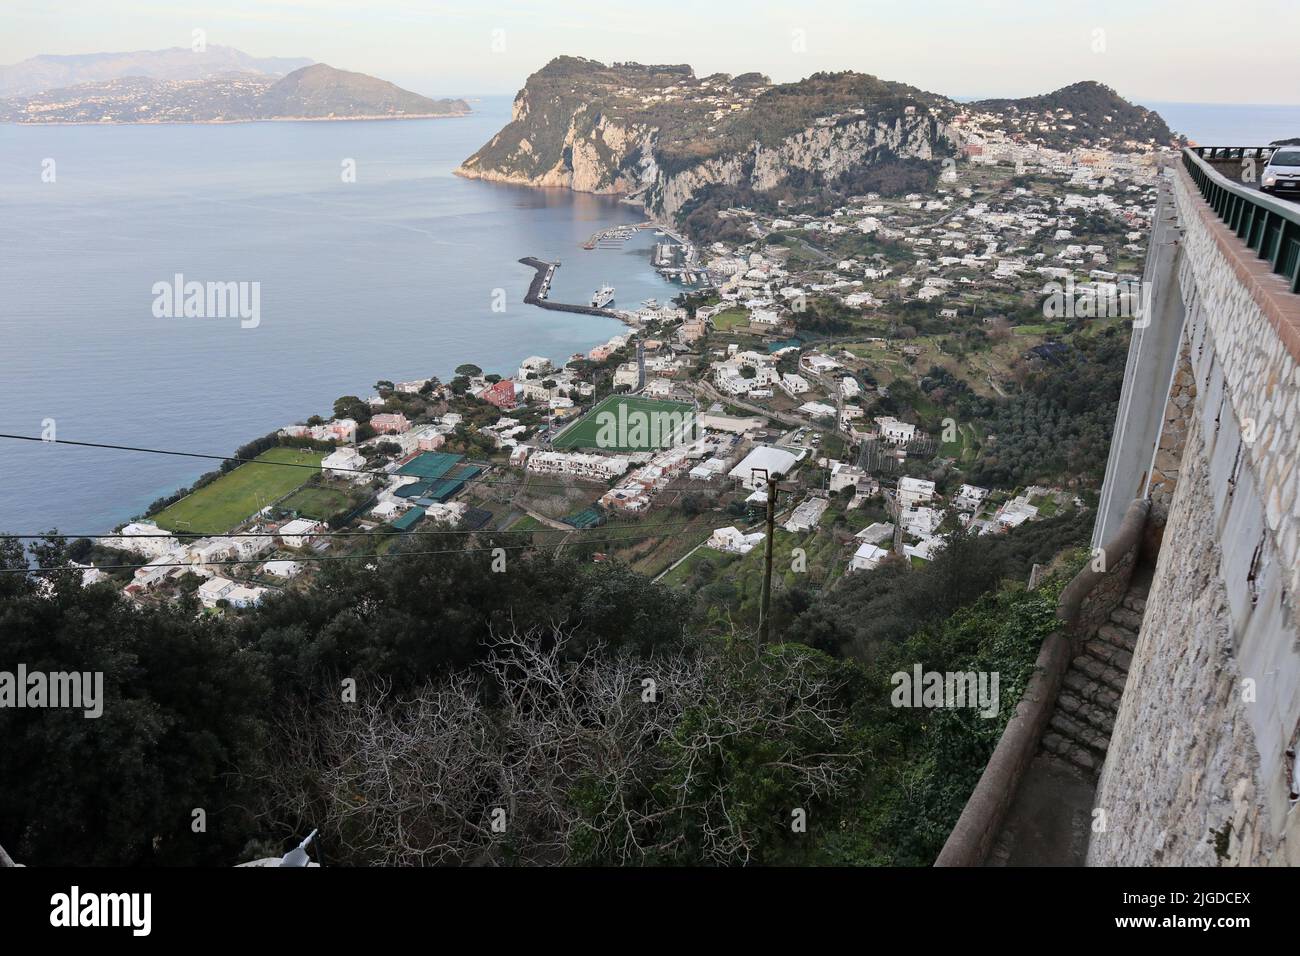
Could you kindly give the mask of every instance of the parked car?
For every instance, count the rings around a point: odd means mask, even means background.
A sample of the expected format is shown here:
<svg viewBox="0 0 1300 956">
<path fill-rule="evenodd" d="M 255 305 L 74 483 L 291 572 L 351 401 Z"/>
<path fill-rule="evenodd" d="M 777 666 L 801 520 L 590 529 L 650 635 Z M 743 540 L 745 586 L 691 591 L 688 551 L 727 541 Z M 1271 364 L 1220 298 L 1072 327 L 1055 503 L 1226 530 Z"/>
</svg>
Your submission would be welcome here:
<svg viewBox="0 0 1300 956">
<path fill-rule="evenodd" d="M 1282 147 L 1274 150 L 1261 176 L 1261 189 L 1268 193 L 1300 195 L 1300 148 L 1292 147 Z"/>
</svg>

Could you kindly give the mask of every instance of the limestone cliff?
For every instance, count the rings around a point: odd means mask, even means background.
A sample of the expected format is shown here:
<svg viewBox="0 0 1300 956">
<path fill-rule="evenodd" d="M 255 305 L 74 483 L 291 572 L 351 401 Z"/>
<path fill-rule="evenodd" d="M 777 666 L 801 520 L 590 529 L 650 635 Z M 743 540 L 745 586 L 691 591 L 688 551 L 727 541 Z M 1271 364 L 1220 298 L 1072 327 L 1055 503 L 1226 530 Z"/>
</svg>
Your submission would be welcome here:
<svg viewBox="0 0 1300 956">
<path fill-rule="evenodd" d="M 834 178 L 883 153 L 903 158 L 932 159 L 940 141 L 950 142 L 953 134 L 942 119 L 952 112 L 952 104 L 922 91 L 859 74 L 820 74 L 796 84 L 774 86 L 758 75 L 696 77 L 689 67 L 624 64 L 611 67 L 578 58 L 560 58 L 530 77 L 514 101 L 511 122 L 457 169 L 461 175 L 489 180 L 600 193 L 635 194 L 653 211 L 672 218 L 704 188 L 718 184 L 769 190 L 798 170 Z"/>
<path fill-rule="evenodd" d="M 651 211 L 671 219 L 711 187 L 726 186 L 761 192 L 793 181 L 799 184 L 827 183 L 879 162 L 935 160 L 963 145 L 963 134 L 950 121 L 971 108 L 916 88 L 857 73 L 818 73 L 796 83 L 774 85 L 758 74 L 696 76 L 688 65 L 605 64 L 580 58 L 560 57 L 532 75 L 515 98 L 511 122 L 456 170 L 467 177 L 529 185 L 635 196 Z M 1156 115 L 1131 106 L 1100 84 L 1079 84 L 1040 98 L 982 102 L 979 111 L 1005 117 L 1010 129 L 1022 122 L 1050 130 L 1054 145 L 1099 145 L 1109 122 L 1120 123 L 1126 138 L 1145 130 L 1157 139 L 1169 132 Z"/>
</svg>

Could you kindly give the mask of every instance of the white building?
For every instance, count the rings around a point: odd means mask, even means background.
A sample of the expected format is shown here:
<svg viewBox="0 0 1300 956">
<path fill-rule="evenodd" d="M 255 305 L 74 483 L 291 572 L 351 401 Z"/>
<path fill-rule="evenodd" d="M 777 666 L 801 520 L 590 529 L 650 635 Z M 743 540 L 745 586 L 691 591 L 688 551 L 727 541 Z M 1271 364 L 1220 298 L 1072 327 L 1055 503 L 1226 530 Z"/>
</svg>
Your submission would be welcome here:
<svg viewBox="0 0 1300 956">
<path fill-rule="evenodd" d="M 792 397 L 808 392 L 810 387 L 807 381 L 802 377 L 796 374 L 790 373 L 786 373 L 781 376 L 778 385 Z"/>
<path fill-rule="evenodd" d="M 280 528 L 278 533 L 281 541 L 286 547 L 295 548 L 305 547 L 311 543 L 311 535 L 321 527 L 320 522 L 308 519 L 299 518 L 290 521 Z"/>
<path fill-rule="evenodd" d="M 840 491 L 847 487 L 858 485 L 859 481 L 869 477 L 867 470 L 839 461 L 831 463 L 829 482 L 829 490 L 833 493 Z"/>
<path fill-rule="evenodd" d="M 366 468 L 366 459 L 354 448 L 339 448 L 321 460 L 321 468 L 328 477 L 345 478 L 355 481 L 364 482 L 369 480 L 370 475 L 363 473 Z"/>
<path fill-rule="evenodd" d="M 229 538 L 216 538 L 195 542 L 189 546 L 189 553 L 194 564 L 201 566 L 216 564 L 234 559 L 235 549 L 233 540 Z"/>
<path fill-rule="evenodd" d="M 900 510 L 911 510 L 932 500 L 935 494 L 935 482 L 906 476 L 899 479 L 897 493 Z"/>
<path fill-rule="evenodd" d="M 889 552 L 873 544 L 865 542 L 856 549 L 851 562 L 851 569 L 855 571 L 869 570 L 878 566 L 884 558 L 888 556 Z"/>
<path fill-rule="evenodd" d="M 801 357 L 801 364 L 806 368 L 815 374 L 825 374 L 835 369 L 840 367 L 840 363 L 833 359 L 825 355 L 819 354 L 810 354 Z"/>
<path fill-rule="evenodd" d="M 962 483 L 957 494 L 952 500 L 953 506 L 960 510 L 975 511 L 982 507 L 989 494 L 989 489 Z"/>
<path fill-rule="evenodd" d="M 910 544 L 904 544 L 904 552 L 909 559 L 914 557 L 927 561 L 933 560 L 934 556 L 943 548 L 946 543 L 942 537 L 930 537 L 914 545 Z"/>
<path fill-rule="evenodd" d="M 808 415 L 813 418 L 835 418 L 838 410 L 833 406 L 819 402 L 811 401 L 803 404 L 798 410 L 802 413 Z"/>
<path fill-rule="evenodd" d="M 994 520 L 1000 529 L 1011 529 L 1037 517 L 1039 512 L 1038 508 L 1028 502 L 1027 498 L 1021 496 L 1005 503 L 997 512 Z"/>
<path fill-rule="evenodd" d="M 395 498 L 384 498 L 375 507 L 371 509 L 370 514 L 385 521 L 391 520 L 407 510 L 402 500 Z"/>
<path fill-rule="evenodd" d="M 214 577 L 200 584 L 196 593 L 201 603 L 205 606 L 210 608 L 215 606 L 217 601 L 221 599 L 235 587 L 235 583 L 223 577 Z"/>
<path fill-rule="evenodd" d="M 760 445 L 755 447 L 738 465 L 729 472 L 729 477 L 738 479 L 744 488 L 755 491 L 765 489 L 767 484 L 764 474 L 754 474 L 756 468 L 762 470 L 768 475 L 776 474 L 787 475 L 803 455 L 797 456 L 785 450 L 771 446 Z"/>
<path fill-rule="evenodd" d="M 518 370 L 517 378 L 522 381 L 528 379 L 532 375 L 542 375 L 551 369 L 552 365 L 549 359 L 539 356 L 531 356 L 523 360 Z"/>
<path fill-rule="evenodd" d="M 906 444 L 914 440 L 916 429 L 914 425 L 900 421 L 890 416 L 880 416 L 875 418 L 882 439 L 896 445 Z"/>
<path fill-rule="evenodd" d="M 925 538 L 932 536 L 938 529 L 944 518 L 944 511 L 923 506 L 912 510 L 905 510 L 900 513 L 899 519 L 905 531 L 914 537 Z"/>
<path fill-rule="evenodd" d="M 855 538 L 863 542 L 874 544 L 879 544 L 894 537 L 895 527 L 892 523 L 875 522 L 855 534 Z"/>
<path fill-rule="evenodd" d="M 707 547 L 728 553 L 745 554 L 764 541 L 766 535 L 761 532 L 756 532 L 746 535 L 734 526 L 715 529 L 706 543 Z"/>
<path fill-rule="evenodd" d="M 640 370 L 637 361 L 631 361 L 619 365 L 614 373 L 613 383 L 615 387 L 620 386 L 636 387 L 640 380 Z"/>
<path fill-rule="evenodd" d="M 259 605 L 267 591 L 266 588 L 236 585 L 223 596 L 230 606 L 241 608 Z"/>
<path fill-rule="evenodd" d="M 156 557 L 171 551 L 176 548 L 176 540 L 172 534 L 151 523 L 130 523 L 122 528 L 119 537 L 113 538 L 105 542 L 107 547 L 134 552 L 146 557 Z"/>
<path fill-rule="evenodd" d="M 792 533 L 797 533 L 811 531 L 817 527 L 822 516 L 829 506 L 829 500 L 825 498 L 811 497 L 798 505 L 784 525 L 785 529 Z"/>
<path fill-rule="evenodd" d="M 607 480 L 621 476 L 630 467 L 630 459 L 622 456 L 605 456 L 577 453 L 571 454 L 555 452 L 535 451 L 527 461 L 527 470 L 538 473 L 556 473 L 603 480 Z"/>
<path fill-rule="evenodd" d="M 290 560 L 280 560 L 264 563 L 263 568 L 264 572 L 279 577 L 287 579 L 294 577 L 301 573 L 303 567 L 301 563 Z"/>
</svg>

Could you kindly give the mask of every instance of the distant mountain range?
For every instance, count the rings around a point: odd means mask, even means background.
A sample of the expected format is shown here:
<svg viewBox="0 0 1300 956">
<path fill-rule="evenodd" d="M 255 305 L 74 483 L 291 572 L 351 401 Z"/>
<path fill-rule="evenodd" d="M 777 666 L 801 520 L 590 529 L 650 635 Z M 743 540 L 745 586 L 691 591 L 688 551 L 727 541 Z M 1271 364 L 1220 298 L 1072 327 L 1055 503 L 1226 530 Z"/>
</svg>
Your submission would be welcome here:
<svg viewBox="0 0 1300 956">
<path fill-rule="evenodd" d="M 32 95 L 51 90 L 130 77 L 141 77 L 164 80 L 195 80 L 233 73 L 248 73 L 283 76 L 316 62 L 308 58 L 253 57 L 237 49 L 213 44 L 201 52 L 179 47 L 161 50 L 64 55 L 39 55 L 10 66 L 0 66 L 0 98 Z"/>
<path fill-rule="evenodd" d="M 294 70 L 285 76 L 253 70 L 220 73 L 199 78 L 169 78 L 129 75 L 0 100 L 0 123 L 102 123 L 221 122 L 286 119 L 402 118 L 456 116 L 470 112 L 469 104 L 461 99 L 430 99 L 369 75 L 341 70 L 317 62 Z M 279 59 L 254 61 L 266 66 L 301 62 L 296 60 Z M 244 58 L 238 50 L 221 49 Z"/>
</svg>

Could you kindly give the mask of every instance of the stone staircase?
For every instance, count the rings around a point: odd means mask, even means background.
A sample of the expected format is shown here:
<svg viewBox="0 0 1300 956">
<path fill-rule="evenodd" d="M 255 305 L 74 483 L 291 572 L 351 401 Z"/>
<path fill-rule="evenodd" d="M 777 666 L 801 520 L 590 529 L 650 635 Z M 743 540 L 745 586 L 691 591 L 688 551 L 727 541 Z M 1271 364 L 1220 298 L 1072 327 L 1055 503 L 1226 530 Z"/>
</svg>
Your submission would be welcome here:
<svg viewBox="0 0 1300 956">
<path fill-rule="evenodd" d="M 1043 751 L 1067 761 L 1086 773 L 1095 783 L 1103 764 L 1144 612 L 1149 583 L 1149 574 L 1135 577 L 1124 597 L 1095 636 L 1087 641 L 1066 672 L 1054 712 L 1041 744 Z"/>
</svg>

